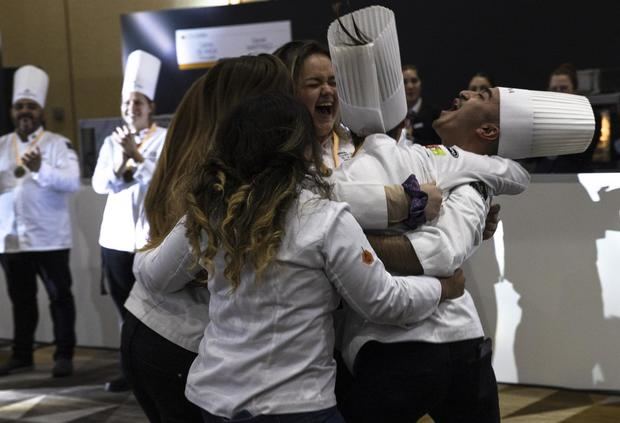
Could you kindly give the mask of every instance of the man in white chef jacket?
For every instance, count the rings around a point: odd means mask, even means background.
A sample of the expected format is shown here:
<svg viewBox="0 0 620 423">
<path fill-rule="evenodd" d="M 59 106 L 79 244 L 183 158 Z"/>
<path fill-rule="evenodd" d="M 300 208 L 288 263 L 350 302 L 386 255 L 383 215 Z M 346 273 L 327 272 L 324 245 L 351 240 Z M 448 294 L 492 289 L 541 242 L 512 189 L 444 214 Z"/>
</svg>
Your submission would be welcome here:
<svg viewBox="0 0 620 423">
<path fill-rule="evenodd" d="M 563 155 L 586 147 L 594 128 L 594 119 L 587 99 L 577 96 L 557 98 L 530 91 L 499 88 L 482 93 L 462 92 L 451 111 L 444 112 L 434 125 L 445 145 L 424 148 L 397 141 L 406 112 L 406 103 L 400 68 L 398 41 L 393 13 L 383 7 L 370 7 L 345 16 L 331 25 L 328 31 L 330 51 L 335 70 L 343 122 L 356 134 L 366 138 L 355 158 L 334 172 L 335 182 L 376 182 L 379 195 L 350 192 L 338 199 L 351 202 L 353 212 L 366 228 L 388 226 L 386 202 L 367 200 L 383 196 L 384 185 L 402 183 L 414 172 L 420 183 L 436 182 L 445 192 L 443 208 L 437 221 L 426 225 L 422 220 L 417 231 L 405 231 L 404 241 L 411 254 L 401 254 L 401 269 L 406 269 L 408 262 L 418 261 L 426 275 L 443 275 L 452 273 L 480 245 L 491 194 L 522 192 L 528 181 L 527 173 L 514 163 L 496 156 L 486 161 L 488 174 L 478 175 L 484 184 L 461 178 L 458 186 L 446 176 L 448 172 L 466 170 L 468 162 L 481 160 L 464 149 L 480 154 L 499 154 L 505 157 L 518 158 L 544 154 L 550 149 Z M 473 298 L 466 292 L 462 297 L 442 303 L 430 317 L 409 329 L 372 324 L 349 312 L 345 322 L 342 355 L 353 376 L 352 388 L 338 399 L 345 418 L 351 422 L 413 421 L 427 413 L 439 421 L 499 422 L 497 387 L 491 366 L 490 340 L 485 339 Z M 581 123 L 567 126 L 566 117 Z M 497 179 L 504 166 L 506 179 Z M 553 144 L 558 139 L 564 140 L 562 145 Z M 570 104 L 565 110 L 558 103 Z M 536 119 L 544 115 L 545 122 Z"/>
<path fill-rule="evenodd" d="M 122 322 L 126 312 L 124 304 L 136 280 L 132 270 L 135 251 L 146 244 L 149 228 L 143 208 L 144 199 L 166 137 L 166 129 L 158 126 L 153 120 L 155 108 L 155 95 L 161 63 L 160 59 L 142 50 L 135 50 L 128 57 L 125 69 L 121 101 L 121 115 L 124 123 L 105 139 L 100 150 L 92 181 L 95 192 L 108 195 L 100 231 L 99 243 L 101 247 L 102 265 L 108 288 Z M 105 384 L 106 390 L 113 392 L 128 391 L 129 387 L 123 375 Z"/>
<path fill-rule="evenodd" d="M 49 80 L 45 71 L 32 65 L 19 67 L 15 74 L 11 113 L 15 131 L 0 138 L 0 261 L 6 277 L 9 297 L 11 301 L 14 328 L 13 349 L 10 359 L 0 366 L 0 376 L 32 369 L 34 335 L 38 320 L 37 291 L 37 275 L 42 280 L 50 301 L 50 309 L 53 325 L 55 348 L 52 373 L 54 377 L 70 376 L 73 371 L 72 361 L 75 343 L 75 306 L 71 288 L 72 280 L 69 265 L 69 254 L 72 243 L 69 204 L 69 196 L 80 188 L 80 178 L 77 157 L 69 139 L 44 129 L 44 110 Z"/>
</svg>

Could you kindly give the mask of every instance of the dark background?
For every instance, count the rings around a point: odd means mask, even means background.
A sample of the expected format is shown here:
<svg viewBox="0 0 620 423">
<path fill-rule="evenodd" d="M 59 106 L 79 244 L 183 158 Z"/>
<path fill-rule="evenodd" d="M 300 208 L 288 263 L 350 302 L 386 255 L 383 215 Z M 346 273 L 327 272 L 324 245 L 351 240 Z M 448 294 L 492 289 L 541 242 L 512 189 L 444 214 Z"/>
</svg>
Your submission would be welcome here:
<svg viewBox="0 0 620 423">
<path fill-rule="evenodd" d="M 426 100 L 445 107 L 476 71 L 484 71 L 492 75 L 497 85 L 546 90 L 549 73 L 562 62 L 572 62 L 577 69 L 600 68 L 620 68 L 620 2 L 599 0 L 574 2 L 551 0 L 523 0 L 425 1 L 391 0 L 376 1 L 352 0 L 349 5 L 354 9 L 373 4 L 381 4 L 395 11 L 403 64 L 410 63 L 418 66 L 423 80 L 423 93 Z M 273 0 L 265 2 L 229 6 L 133 13 L 121 16 L 124 58 L 134 49 L 141 48 L 161 58 L 163 63 L 157 97 L 159 113 L 172 113 L 186 89 L 204 70 L 179 71 L 174 48 L 174 30 L 179 29 L 261 22 L 291 19 L 294 39 L 311 38 L 326 42 L 327 27 L 335 17 L 330 0 Z M 612 78 L 606 85 L 608 90 L 620 90 L 620 82 Z M 350 10 L 345 1 L 341 2 L 343 14 Z"/>
</svg>

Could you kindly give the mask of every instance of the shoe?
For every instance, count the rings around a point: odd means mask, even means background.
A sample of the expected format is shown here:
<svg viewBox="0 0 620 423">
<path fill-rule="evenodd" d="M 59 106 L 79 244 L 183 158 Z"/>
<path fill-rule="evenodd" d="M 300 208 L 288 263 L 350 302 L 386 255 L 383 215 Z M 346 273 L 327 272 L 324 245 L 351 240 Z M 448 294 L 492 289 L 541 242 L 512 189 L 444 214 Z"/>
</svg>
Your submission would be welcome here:
<svg viewBox="0 0 620 423">
<path fill-rule="evenodd" d="M 121 392 L 130 391 L 130 386 L 127 380 L 123 375 L 119 377 L 106 383 L 104 388 L 108 392 L 115 392 L 113 393 Z"/>
<path fill-rule="evenodd" d="M 73 364 L 71 359 L 60 358 L 55 361 L 52 371 L 52 376 L 56 378 L 63 377 L 71 376 L 73 373 Z"/>
<path fill-rule="evenodd" d="M 11 357 L 8 361 L 1 365 L 0 366 L 0 376 L 6 376 L 10 374 L 32 370 L 34 368 L 32 359 L 29 360 Z"/>
</svg>

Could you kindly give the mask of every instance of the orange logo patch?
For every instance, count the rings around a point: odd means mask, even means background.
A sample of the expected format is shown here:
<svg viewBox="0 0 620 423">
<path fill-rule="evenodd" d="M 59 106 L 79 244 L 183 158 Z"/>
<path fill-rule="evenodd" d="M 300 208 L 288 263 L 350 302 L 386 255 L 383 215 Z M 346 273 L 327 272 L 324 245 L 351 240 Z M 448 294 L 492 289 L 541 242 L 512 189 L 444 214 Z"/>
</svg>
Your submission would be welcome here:
<svg viewBox="0 0 620 423">
<path fill-rule="evenodd" d="M 370 251 L 363 248 L 362 249 L 362 253 L 361 255 L 362 261 L 364 264 L 371 265 L 374 261 L 374 257 L 372 253 Z"/>
</svg>

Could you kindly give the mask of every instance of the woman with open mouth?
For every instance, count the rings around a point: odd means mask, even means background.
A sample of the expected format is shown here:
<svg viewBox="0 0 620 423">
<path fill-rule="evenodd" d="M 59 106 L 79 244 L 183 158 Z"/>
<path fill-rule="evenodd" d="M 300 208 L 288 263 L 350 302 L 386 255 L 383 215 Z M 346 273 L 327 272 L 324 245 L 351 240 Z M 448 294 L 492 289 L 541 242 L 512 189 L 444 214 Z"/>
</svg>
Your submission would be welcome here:
<svg viewBox="0 0 620 423">
<path fill-rule="evenodd" d="M 316 133 L 323 148 L 323 164 L 329 168 L 336 168 L 352 157 L 355 151 L 355 147 L 348 129 L 341 124 L 339 114 L 338 97 L 336 88 L 335 77 L 329 53 L 327 49 L 315 41 L 309 40 L 305 41 L 292 41 L 284 44 L 273 53 L 282 60 L 290 71 L 294 82 L 295 95 L 308 109 L 312 117 Z"/>
</svg>

